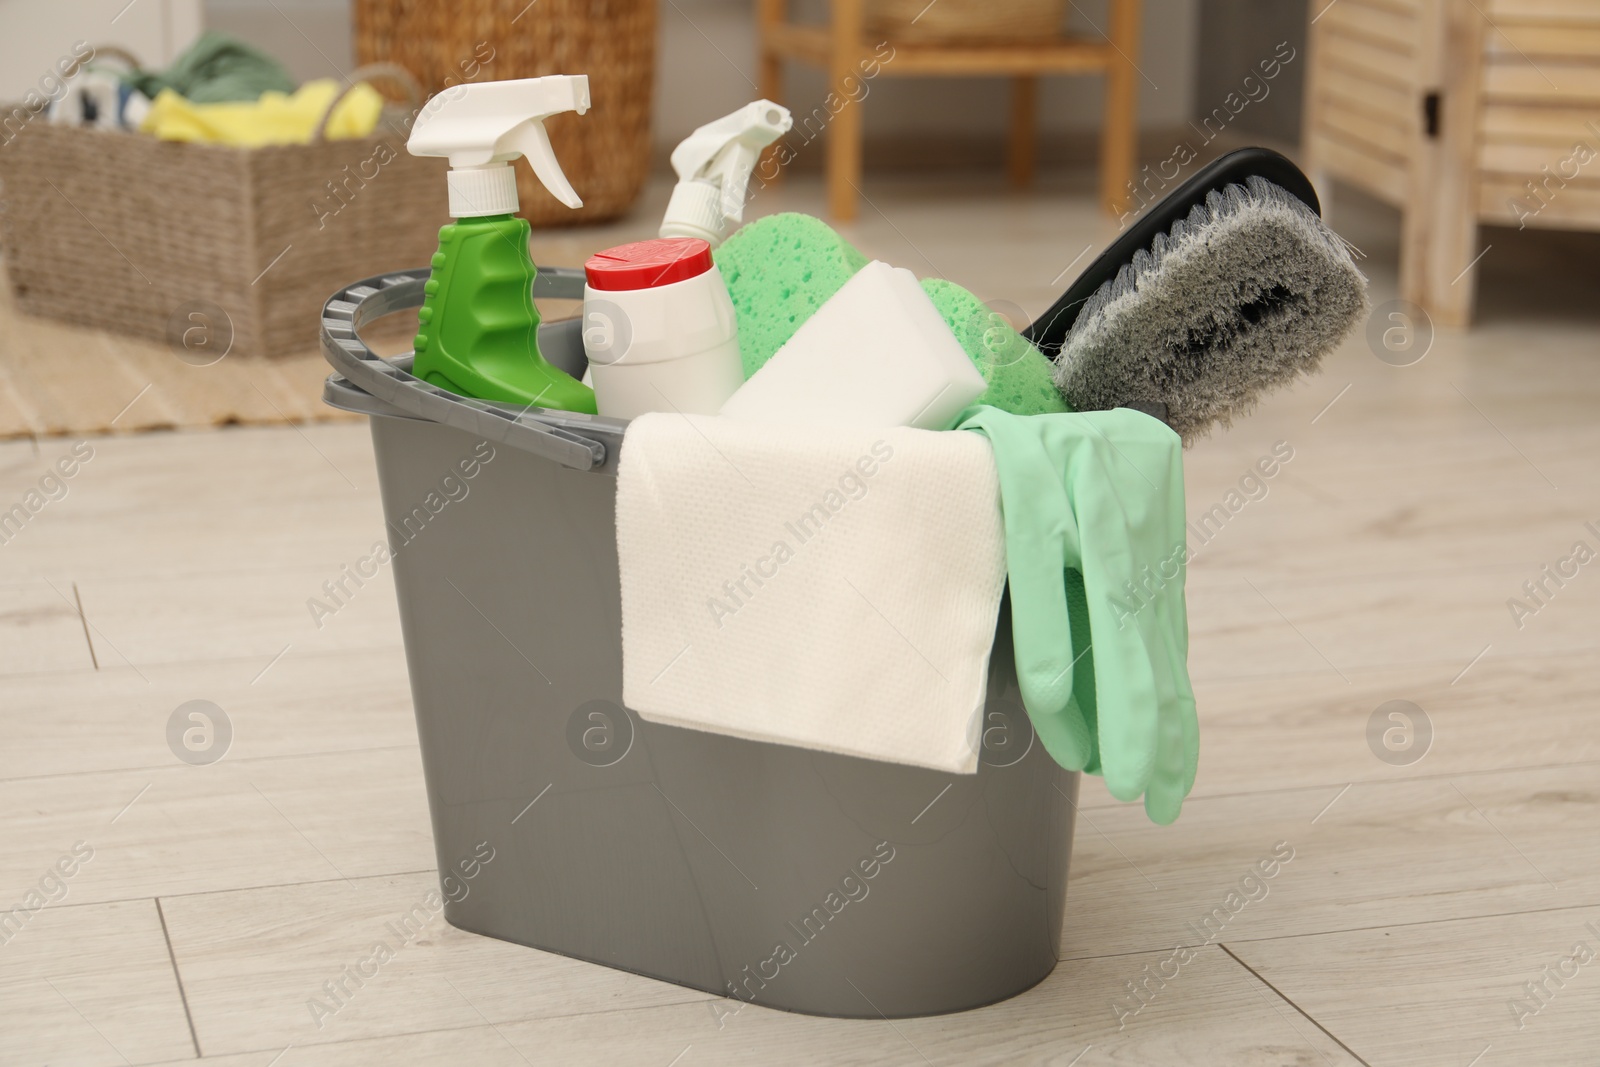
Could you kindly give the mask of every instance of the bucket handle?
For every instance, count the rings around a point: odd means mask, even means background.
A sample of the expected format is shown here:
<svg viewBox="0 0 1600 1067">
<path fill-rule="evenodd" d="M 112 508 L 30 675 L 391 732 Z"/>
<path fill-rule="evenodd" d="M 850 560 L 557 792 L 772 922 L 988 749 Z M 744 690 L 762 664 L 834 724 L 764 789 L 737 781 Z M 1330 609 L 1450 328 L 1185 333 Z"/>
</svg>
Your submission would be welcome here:
<svg viewBox="0 0 1600 1067">
<path fill-rule="evenodd" d="M 620 420 L 554 409 L 525 407 L 464 397 L 434 386 L 372 351 L 358 335 L 367 324 L 386 315 L 422 306 L 430 270 L 421 268 L 365 279 L 334 294 L 323 305 L 320 338 L 325 359 L 349 383 L 397 409 L 398 413 L 448 426 L 540 456 L 579 471 L 613 471 L 627 422 Z M 539 267 L 532 295 L 563 299 L 582 299 L 585 280 L 583 270 Z"/>
</svg>

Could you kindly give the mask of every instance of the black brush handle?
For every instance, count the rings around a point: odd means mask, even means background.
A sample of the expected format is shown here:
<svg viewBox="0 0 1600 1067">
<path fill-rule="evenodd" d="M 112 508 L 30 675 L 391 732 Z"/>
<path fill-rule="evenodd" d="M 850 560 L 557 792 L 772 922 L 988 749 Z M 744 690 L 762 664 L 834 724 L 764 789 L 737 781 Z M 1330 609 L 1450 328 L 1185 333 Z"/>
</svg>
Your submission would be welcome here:
<svg viewBox="0 0 1600 1067">
<path fill-rule="evenodd" d="M 1234 151 L 1212 161 L 1167 196 L 1149 208 L 1080 274 L 1064 294 L 1022 334 L 1052 360 L 1058 355 L 1085 302 L 1105 283 L 1112 280 L 1139 250 L 1151 248 L 1157 235 L 1169 231 L 1176 222 L 1185 218 L 1212 193 L 1255 175 L 1284 189 L 1320 216 L 1320 203 L 1309 180 L 1295 164 L 1280 153 L 1259 146 Z"/>
<path fill-rule="evenodd" d="M 1170 426 L 1170 414 L 1169 407 L 1166 403 L 1159 401 L 1130 401 L 1117 407 L 1138 411 L 1157 419 Z"/>
</svg>

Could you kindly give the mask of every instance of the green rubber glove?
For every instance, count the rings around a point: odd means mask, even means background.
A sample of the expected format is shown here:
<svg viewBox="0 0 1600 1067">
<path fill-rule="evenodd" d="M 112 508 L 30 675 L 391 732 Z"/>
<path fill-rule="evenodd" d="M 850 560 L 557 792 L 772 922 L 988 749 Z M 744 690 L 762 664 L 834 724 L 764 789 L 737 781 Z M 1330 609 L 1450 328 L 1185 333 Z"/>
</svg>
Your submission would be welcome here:
<svg viewBox="0 0 1600 1067">
<path fill-rule="evenodd" d="M 1018 416 L 980 405 L 964 412 L 956 428 L 983 433 L 991 440 L 998 471 L 1008 559 L 1009 592 L 1019 687 L 1031 720 L 1046 750 L 1065 768 L 1103 774 L 1111 795 L 1127 802 L 1143 797 L 1149 818 L 1162 825 L 1175 821 L 1194 780 L 1199 748 L 1195 704 L 1186 666 L 1188 642 L 1184 581 L 1187 556 L 1180 438 L 1162 422 L 1133 410 Z"/>
</svg>

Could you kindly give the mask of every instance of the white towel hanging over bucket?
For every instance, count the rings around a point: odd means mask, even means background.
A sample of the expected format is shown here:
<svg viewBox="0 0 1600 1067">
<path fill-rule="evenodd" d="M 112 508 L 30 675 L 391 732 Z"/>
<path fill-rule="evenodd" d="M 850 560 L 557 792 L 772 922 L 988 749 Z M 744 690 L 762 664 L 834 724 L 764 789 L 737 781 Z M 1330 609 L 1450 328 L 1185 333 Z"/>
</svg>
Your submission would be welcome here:
<svg viewBox="0 0 1600 1067">
<path fill-rule="evenodd" d="M 987 669 L 1006 570 L 997 474 L 989 444 L 981 435 L 917 430 L 753 425 L 710 416 L 650 414 L 631 421 L 619 463 L 616 513 L 621 586 L 624 702 L 648 721 L 960 773 L 976 772 Z"/>
</svg>

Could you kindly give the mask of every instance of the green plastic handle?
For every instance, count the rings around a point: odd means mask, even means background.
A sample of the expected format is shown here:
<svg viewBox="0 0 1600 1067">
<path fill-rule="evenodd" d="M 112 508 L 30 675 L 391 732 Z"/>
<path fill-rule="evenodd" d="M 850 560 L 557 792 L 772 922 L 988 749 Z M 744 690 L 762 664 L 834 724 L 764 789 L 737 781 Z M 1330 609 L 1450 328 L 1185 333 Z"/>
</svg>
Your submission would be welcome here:
<svg viewBox="0 0 1600 1067">
<path fill-rule="evenodd" d="M 482 399 L 595 414 L 597 410 L 593 391 L 543 358 L 536 339 L 540 318 L 531 295 L 536 272 L 528 249 L 529 223 L 511 214 L 459 219 L 443 227 L 420 309 L 413 373 L 424 381 L 457 394 Z"/>
</svg>

